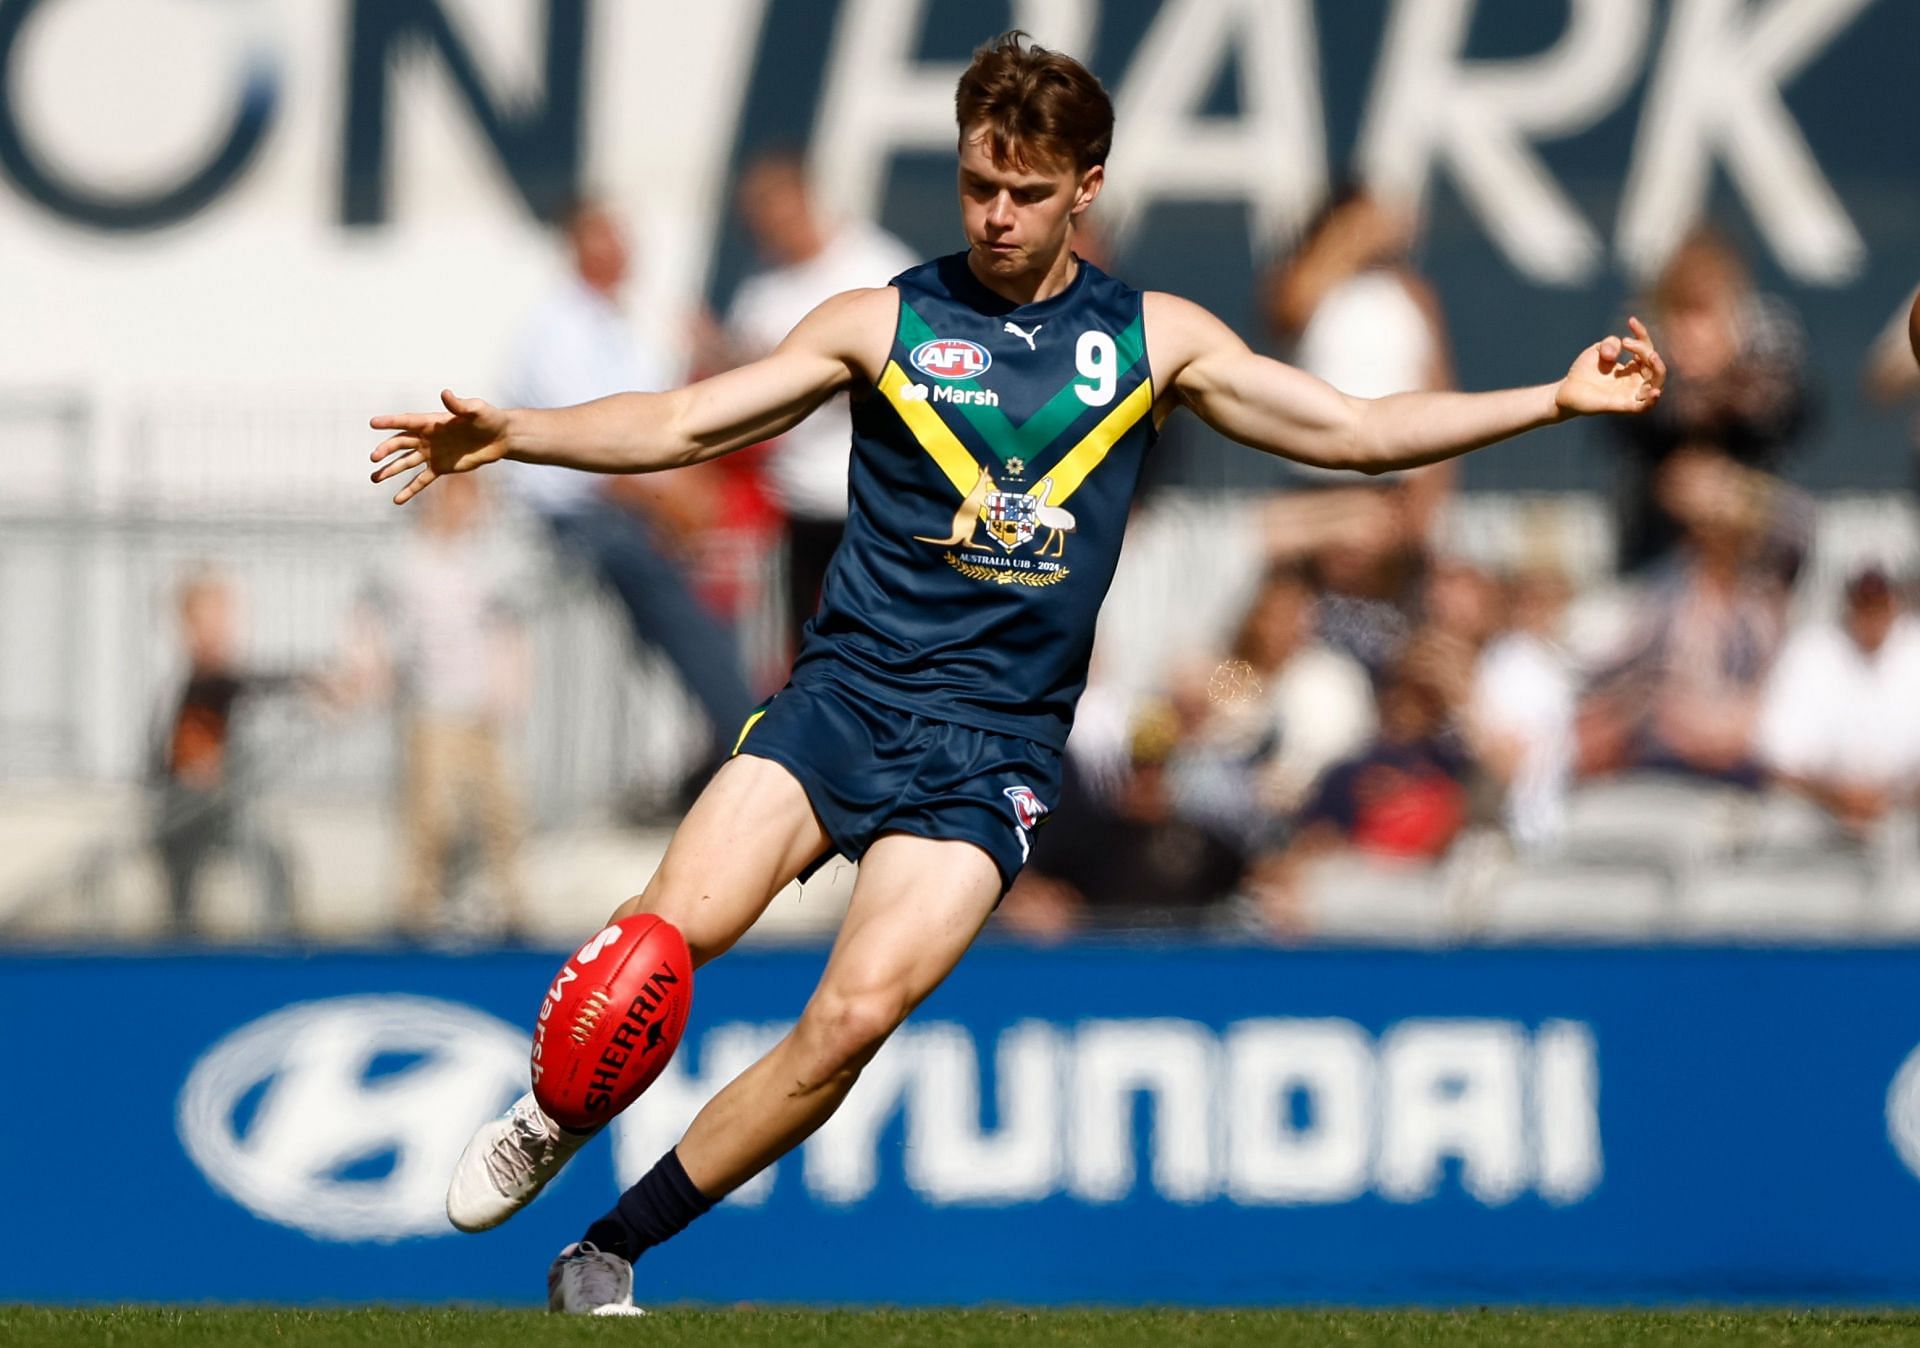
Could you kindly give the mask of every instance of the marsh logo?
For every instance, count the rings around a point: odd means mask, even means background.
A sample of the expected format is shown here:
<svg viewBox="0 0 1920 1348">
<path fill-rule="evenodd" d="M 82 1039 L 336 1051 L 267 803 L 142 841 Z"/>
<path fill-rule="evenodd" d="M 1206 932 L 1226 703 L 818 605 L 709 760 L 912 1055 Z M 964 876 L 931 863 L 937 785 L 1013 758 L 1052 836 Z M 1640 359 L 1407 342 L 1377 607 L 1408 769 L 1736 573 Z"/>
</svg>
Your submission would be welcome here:
<svg viewBox="0 0 1920 1348">
<path fill-rule="evenodd" d="M 969 340 L 936 338 L 920 344 L 913 349 L 909 358 L 915 368 L 936 379 L 955 381 L 974 378 L 991 366 L 991 354 L 982 346 Z"/>
<path fill-rule="evenodd" d="M 473 1130 L 527 1085 L 525 1035 L 492 1016 L 449 1002 L 410 996 L 377 994 L 294 1004 L 238 1029 L 207 1050 L 192 1067 L 180 1095 L 176 1127 L 186 1150 L 211 1184 L 256 1215 L 316 1237 L 341 1241 L 381 1241 L 451 1232 L 443 1206 L 447 1178 Z"/>
</svg>

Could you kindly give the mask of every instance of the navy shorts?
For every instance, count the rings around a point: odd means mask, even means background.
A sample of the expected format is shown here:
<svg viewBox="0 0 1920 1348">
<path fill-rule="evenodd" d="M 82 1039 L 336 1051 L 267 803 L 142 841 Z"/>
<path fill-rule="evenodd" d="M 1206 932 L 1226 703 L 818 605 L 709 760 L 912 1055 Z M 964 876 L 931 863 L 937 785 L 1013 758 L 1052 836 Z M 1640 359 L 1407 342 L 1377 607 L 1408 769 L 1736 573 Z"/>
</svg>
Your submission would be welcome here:
<svg viewBox="0 0 1920 1348">
<path fill-rule="evenodd" d="M 889 832 L 973 843 L 988 853 L 1000 871 L 1003 890 L 1011 886 L 1028 854 L 1031 832 L 1057 800 L 1061 778 L 1060 752 L 1027 739 L 926 718 L 823 679 L 802 687 L 788 686 L 748 718 L 733 753 L 763 758 L 784 766 L 800 783 L 838 852 L 856 862 L 880 835 Z"/>
</svg>

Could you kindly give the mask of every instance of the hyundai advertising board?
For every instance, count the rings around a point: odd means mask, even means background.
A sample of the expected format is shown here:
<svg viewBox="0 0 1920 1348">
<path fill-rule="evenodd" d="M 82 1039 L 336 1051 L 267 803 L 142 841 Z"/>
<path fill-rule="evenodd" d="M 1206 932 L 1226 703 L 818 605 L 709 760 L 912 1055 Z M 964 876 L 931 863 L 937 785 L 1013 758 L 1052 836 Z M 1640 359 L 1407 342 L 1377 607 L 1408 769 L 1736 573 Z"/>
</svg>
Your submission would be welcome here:
<svg viewBox="0 0 1920 1348">
<path fill-rule="evenodd" d="M 1645 951 L 1299 952 L 1213 947 L 1077 946 L 1048 952 L 994 944 L 974 952 L 868 1069 L 846 1106 L 814 1139 L 638 1267 L 642 1301 L 1266 1303 L 1732 1300 L 1879 1302 L 1920 1300 L 1920 951 Z M 701 974 L 687 1041 L 667 1074 L 524 1215 L 481 1237 L 455 1234 L 441 1211 L 446 1177 L 472 1128 L 526 1086 L 526 1029 L 554 960 L 549 955 L 44 958 L 0 960 L 0 1016 L 14 1073 L 4 1152 L 15 1159 L 0 1236 L 0 1300 L 537 1301 L 548 1259 L 672 1143 L 701 1102 L 783 1030 L 818 976 L 819 951 L 739 952 Z M 130 1223 L 153 1233 L 125 1260 L 73 1257 Z"/>
</svg>

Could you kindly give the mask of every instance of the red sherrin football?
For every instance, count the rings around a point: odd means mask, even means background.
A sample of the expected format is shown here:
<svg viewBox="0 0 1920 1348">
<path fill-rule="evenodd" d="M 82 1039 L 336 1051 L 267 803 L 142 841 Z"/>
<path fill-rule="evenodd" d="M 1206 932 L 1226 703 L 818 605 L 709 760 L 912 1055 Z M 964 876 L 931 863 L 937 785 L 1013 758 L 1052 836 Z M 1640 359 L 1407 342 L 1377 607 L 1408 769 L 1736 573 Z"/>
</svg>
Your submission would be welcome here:
<svg viewBox="0 0 1920 1348">
<path fill-rule="evenodd" d="M 617 920 L 588 941 L 562 967 L 542 1001 L 533 1038 L 531 1071 L 533 1092 L 540 1107 L 561 1125 L 579 1132 L 600 1127 L 625 1108 L 657 1078 L 676 1049 L 684 1029 L 691 998 L 692 966 L 687 944 L 676 927 L 652 914 Z"/>
</svg>

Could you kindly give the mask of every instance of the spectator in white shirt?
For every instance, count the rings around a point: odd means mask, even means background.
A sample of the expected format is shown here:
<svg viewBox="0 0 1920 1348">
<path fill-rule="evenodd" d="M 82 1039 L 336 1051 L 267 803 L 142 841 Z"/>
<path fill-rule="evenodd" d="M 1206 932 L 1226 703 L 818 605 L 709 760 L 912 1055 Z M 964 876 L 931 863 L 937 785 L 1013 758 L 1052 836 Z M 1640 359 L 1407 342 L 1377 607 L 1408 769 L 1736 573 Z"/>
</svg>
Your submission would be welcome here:
<svg viewBox="0 0 1920 1348">
<path fill-rule="evenodd" d="M 401 919 L 402 931 L 418 940 L 432 937 L 441 923 L 456 843 L 470 833 L 484 863 L 507 936 L 518 938 L 524 931 L 518 851 L 524 832 L 524 814 L 510 762 L 511 742 L 529 702 L 531 659 L 523 623 L 528 587 L 489 522 L 485 488 L 476 476 L 451 476 L 428 498 L 391 571 L 403 584 L 378 576 L 369 587 L 352 651 L 367 691 L 392 694 L 398 715 L 403 756 L 399 811 L 405 856 Z"/>
<path fill-rule="evenodd" d="M 1264 279 L 1262 298 L 1267 326 L 1291 362 L 1351 396 L 1367 398 L 1449 388 L 1453 383 L 1450 347 L 1436 292 L 1412 264 L 1418 222 L 1413 214 L 1374 195 L 1357 183 L 1339 188 L 1305 229 L 1298 249 Z M 1390 476 L 1385 485 L 1407 493 L 1412 521 L 1423 532 L 1452 484 L 1454 465 L 1442 464 Z M 1294 465 L 1296 475 L 1311 484 L 1351 486 L 1342 474 Z"/>
<path fill-rule="evenodd" d="M 1540 570 L 1514 578 L 1509 589 L 1510 628 L 1487 645 L 1476 664 L 1466 726 L 1479 763 L 1505 790 L 1504 810 L 1509 833 L 1518 848 L 1531 851 L 1552 844 L 1560 833 L 1574 760 L 1574 720 L 1578 689 L 1574 668 L 1558 637 L 1569 594 L 1565 579 L 1556 572 Z"/>
<path fill-rule="evenodd" d="M 662 651 L 706 714 L 710 738 L 708 760 L 697 767 L 685 787 L 696 787 L 726 755 L 752 705 L 733 631 L 700 602 L 662 532 L 662 520 L 607 495 L 608 479 L 560 467 L 513 464 L 512 485 L 548 526 L 560 548 L 585 560 L 621 603 L 637 639 Z M 669 381 L 663 362 L 639 343 L 620 302 L 630 267 L 630 253 L 620 221 L 607 206 L 587 201 L 569 212 L 564 223 L 574 275 L 530 317 L 515 345 L 509 399 L 530 408 L 563 406 L 626 391 L 659 389 Z M 671 491 L 675 473 L 651 485 Z"/>
<path fill-rule="evenodd" d="M 738 210 L 767 268 L 743 281 L 728 312 L 725 331 L 731 358 L 741 362 L 757 359 L 770 352 L 809 311 L 833 295 L 849 289 L 881 286 L 919 261 L 902 242 L 869 223 L 833 221 L 821 212 L 812 196 L 803 163 L 795 152 L 779 151 L 760 156 L 747 167 L 738 188 Z M 846 518 L 851 427 L 847 396 L 841 393 L 777 440 L 768 463 L 769 486 L 787 518 L 789 631 L 795 639 L 817 607 L 827 565 L 840 540 Z"/>
<path fill-rule="evenodd" d="M 1920 783 L 1920 622 L 1905 612 L 1885 571 L 1867 567 L 1848 581 L 1841 624 L 1811 626 L 1796 631 L 1789 639 L 1768 686 L 1758 733 L 1761 757 L 1776 780 L 1818 802 L 1847 832 L 1865 834 L 1888 812 L 1913 802 Z"/>
<path fill-rule="evenodd" d="M 1283 563 L 1271 567 L 1248 609 L 1226 660 L 1212 667 L 1192 666 L 1175 676 L 1174 700 L 1190 732 L 1172 763 L 1176 794 L 1182 810 L 1257 851 L 1279 844 L 1326 767 L 1358 751 L 1376 731 L 1374 696 L 1366 670 L 1354 659 L 1315 640 L 1313 626 L 1315 595 L 1303 570 Z"/>
</svg>

